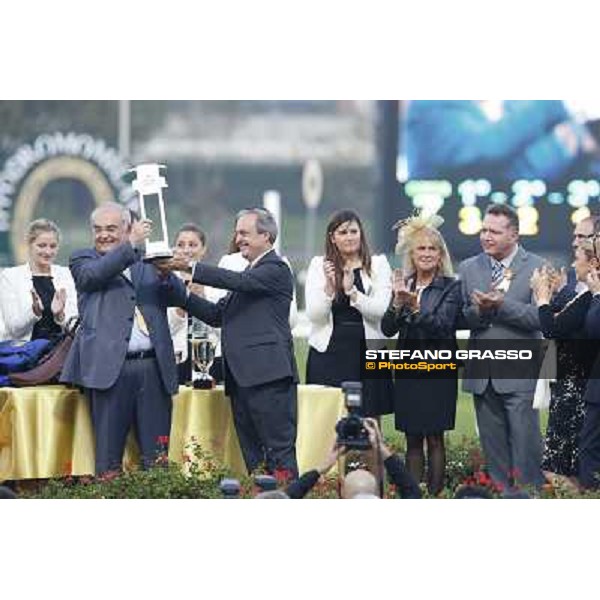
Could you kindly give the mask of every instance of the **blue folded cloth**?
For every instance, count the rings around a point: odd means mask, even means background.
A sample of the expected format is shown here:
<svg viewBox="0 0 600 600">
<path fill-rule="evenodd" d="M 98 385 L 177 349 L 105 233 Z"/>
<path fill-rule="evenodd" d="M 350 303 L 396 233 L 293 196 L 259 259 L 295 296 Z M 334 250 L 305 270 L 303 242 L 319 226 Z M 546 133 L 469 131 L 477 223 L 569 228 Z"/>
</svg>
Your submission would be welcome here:
<svg viewBox="0 0 600 600">
<path fill-rule="evenodd" d="M 24 371 L 29 369 L 36 365 L 39 360 L 51 347 L 51 341 L 46 339 L 37 339 L 28 342 L 10 341 L 0 342 L 0 375 Z"/>
</svg>

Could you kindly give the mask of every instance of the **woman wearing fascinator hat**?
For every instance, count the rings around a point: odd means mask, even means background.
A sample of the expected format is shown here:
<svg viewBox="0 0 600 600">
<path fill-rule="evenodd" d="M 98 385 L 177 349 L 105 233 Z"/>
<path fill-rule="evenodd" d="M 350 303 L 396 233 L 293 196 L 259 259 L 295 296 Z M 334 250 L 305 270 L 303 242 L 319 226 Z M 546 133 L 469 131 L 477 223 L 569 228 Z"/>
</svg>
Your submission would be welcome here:
<svg viewBox="0 0 600 600">
<path fill-rule="evenodd" d="M 392 300 L 382 320 L 382 332 L 389 337 L 398 334 L 397 350 L 456 350 L 455 324 L 461 308 L 460 283 L 454 278 L 451 260 L 444 240 L 438 229 L 444 220 L 437 215 L 427 216 L 418 214 L 395 224 L 399 234 L 395 253 L 401 257 L 402 269 L 395 269 L 392 278 Z M 430 494 L 436 495 L 444 488 L 445 470 L 444 432 L 454 428 L 457 396 L 457 370 L 445 370 L 433 372 L 395 370 L 395 428 L 405 433 L 407 442 L 406 465 L 418 482 L 422 480 L 427 466 L 427 483 Z"/>
</svg>

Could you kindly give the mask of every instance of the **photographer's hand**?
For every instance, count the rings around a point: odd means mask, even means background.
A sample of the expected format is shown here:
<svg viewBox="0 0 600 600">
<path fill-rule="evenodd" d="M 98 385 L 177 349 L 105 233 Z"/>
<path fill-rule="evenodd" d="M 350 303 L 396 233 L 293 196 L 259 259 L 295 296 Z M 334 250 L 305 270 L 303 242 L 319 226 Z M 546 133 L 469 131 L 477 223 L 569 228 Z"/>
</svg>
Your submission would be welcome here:
<svg viewBox="0 0 600 600">
<path fill-rule="evenodd" d="M 364 425 L 368 432 L 370 442 L 372 447 L 378 447 L 383 460 L 386 460 L 392 453 L 385 443 L 377 422 L 374 418 L 364 418 Z"/>
<path fill-rule="evenodd" d="M 338 446 L 337 442 L 334 442 L 334 444 L 328 455 L 322 465 L 318 467 L 317 471 L 318 471 L 320 475 L 323 475 L 329 471 L 337 461 L 339 455 L 345 452 L 346 450 L 345 446 Z"/>
</svg>

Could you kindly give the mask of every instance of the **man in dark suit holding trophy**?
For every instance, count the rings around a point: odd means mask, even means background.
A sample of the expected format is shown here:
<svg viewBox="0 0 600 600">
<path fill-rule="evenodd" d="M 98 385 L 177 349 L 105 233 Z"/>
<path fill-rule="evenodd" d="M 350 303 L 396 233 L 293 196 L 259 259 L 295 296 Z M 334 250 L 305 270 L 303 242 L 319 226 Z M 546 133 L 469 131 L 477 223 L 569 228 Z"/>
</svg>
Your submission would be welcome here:
<svg viewBox="0 0 600 600">
<path fill-rule="evenodd" d="M 231 398 L 233 416 L 247 470 L 251 472 L 264 462 L 270 471 L 285 470 L 292 479 L 298 475 L 295 446 L 297 423 L 297 386 L 298 378 L 289 323 L 289 311 L 293 293 L 293 279 L 290 269 L 272 248 L 277 236 L 277 225 L 271 213 L 261 207 L 238 212 L 235 231 L 235 242 L 244 258 L 250 263 L 246 270 L 240 273 L 200 263 L 190 264 L 180 259 L 173 259 L 160 265 L 165 269 L 191 272 L 194 282 L 229 290 L 228 294 L 216 304 L 189 293 L 183 307 L 192 315 L 213 326 L 222 328 L 222 343 L 226 394 Z"/>
</svg>

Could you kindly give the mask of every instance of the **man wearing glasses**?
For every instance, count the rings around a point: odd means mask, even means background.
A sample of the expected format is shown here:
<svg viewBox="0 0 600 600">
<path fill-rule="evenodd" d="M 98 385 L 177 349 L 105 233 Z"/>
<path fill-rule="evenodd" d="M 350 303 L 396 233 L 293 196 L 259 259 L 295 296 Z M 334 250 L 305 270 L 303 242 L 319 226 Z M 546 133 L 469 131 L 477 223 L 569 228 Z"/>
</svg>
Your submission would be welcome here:
<svg viewBox="0 0 600 600">
<path fill-rule="evenodd" d="M 564 308 L 566 304 L 576 296 L 578 283 L 575 271 L 571 266 L 566 273 L 566 281 L 564 286 L 557 291 L 550 304 L 551 308 L 553 312 L 558 312 Z M 574 253 L 581 242 L 592 238 L 600 229 L 600 216 L 596 215 L 591 215 L 583 219 L 576 224 L 573 233 L 572 249 Z"/>
</svg>

